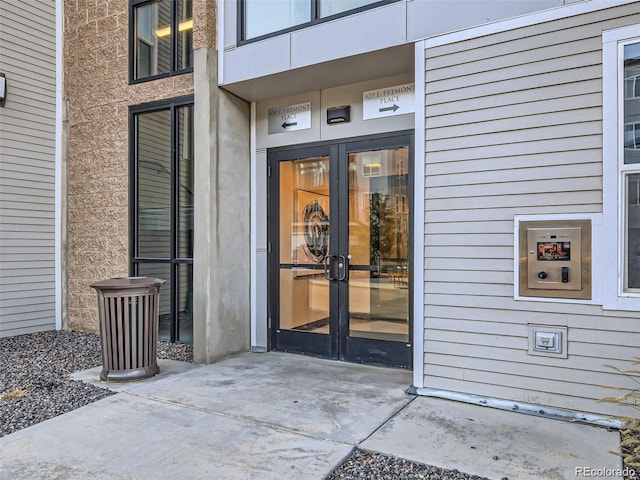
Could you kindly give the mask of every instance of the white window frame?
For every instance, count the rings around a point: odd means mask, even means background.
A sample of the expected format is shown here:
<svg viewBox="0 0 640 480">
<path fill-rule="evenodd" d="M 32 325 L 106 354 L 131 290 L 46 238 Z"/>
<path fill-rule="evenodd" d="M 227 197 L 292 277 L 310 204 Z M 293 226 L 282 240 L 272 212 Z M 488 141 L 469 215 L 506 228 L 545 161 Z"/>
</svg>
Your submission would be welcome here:
<svg viewBox="0 0 640 480">
<path fill-rule="evenodd" d="M 640 292 L 624 291 L 625 273 L 625 186 L 623 182 L 627 173 L 640 171 L 640 164 L 627 165 L 623 164 L 624 106 L 623 48 L 627 44 L 640 42 L 640 24 L 604 31 L 602 36 L 603 48 L 603 224 L 607 239 L 599 246 L 606 250 L 607 244 L 615 246 L 615 262 L 606 258 L 603 267 L 603 308 L 614 310 L 640 310 Z"/>
<path fill-rule="evenodd" d="M 640 122 L 634 122 L 632 123 L 625 123 L 624 126 L 625 130 L 630 125 L 632 126 L 633 134 L 632 138 L 634 138 L 634 146 L 632 147 L 626 147 L 626 145 L 625 144 L 625 148 L 629 149 L 636 150 L 640 149 L 640 143 L 636 143 L 637 136 L 636 134 L 636 130 L 640 130 Z"/>
</svg>

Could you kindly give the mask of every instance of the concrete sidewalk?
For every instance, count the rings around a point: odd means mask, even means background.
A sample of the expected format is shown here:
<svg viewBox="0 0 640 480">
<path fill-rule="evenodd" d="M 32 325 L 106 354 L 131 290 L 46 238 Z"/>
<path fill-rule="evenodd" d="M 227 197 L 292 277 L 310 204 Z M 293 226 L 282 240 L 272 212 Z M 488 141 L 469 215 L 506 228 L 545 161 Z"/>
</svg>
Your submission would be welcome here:
<svg viewBox="0 0 640 480">
<path fill-rule="evenodd" d="M 271 352 L 262 354 L 246 353 L 212 365 L 200 366 L 161 364 L 161 374 L 153 379 L 122 385 L 120 393 L 0 439 L 0 479 L 323 479 L 357 447 L 494 479 L 531 480 L 582 478 L 584 469 L 607 470 L 615 479 L 615 469 L 621 469 L 621 461 L 607 451 L 618 449 L 619 434 L 602 428 L 558 421 L 443 400 L 408 395 L 404 392 L 411 382 L 410 372 L 329 361 L 296 355 Z M 85 374 L 85 378 L 98 380 L 99 368 Z"/>
</svg>

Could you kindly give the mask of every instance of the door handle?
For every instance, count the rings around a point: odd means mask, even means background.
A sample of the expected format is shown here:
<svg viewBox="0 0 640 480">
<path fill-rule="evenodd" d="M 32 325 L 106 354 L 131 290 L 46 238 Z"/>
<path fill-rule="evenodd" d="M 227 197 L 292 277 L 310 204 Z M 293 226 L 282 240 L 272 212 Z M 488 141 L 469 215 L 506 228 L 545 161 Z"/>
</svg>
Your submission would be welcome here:
<svg viewBox="0 0 640 480">
<path fill-rule="evenodd" d="M 324 272 L 324 276 L 326 280 L 331 281 L 337 280 L 338 281 L 342 281 L 346 280 L 348 272 L 347 259 L 344 255 L 326 255 L 323 260 Z M 333 258 L 338 260 L 338 266 L 339 276 L 335 277 L 331 275 L 332 267 L 332 262 Z"/>
<path fill-rule="evenodd" d="M 326 255 L 323 260 L 324 272 L 324 276 L 326 280 L 330 281 L 337 280 L 337 278 L 331 276 L 331 267 L 330 263 L 332 258 L 336 258 L 335 257 L 334 255 Z"/>
<path fill-rule="evenodd" d="M 341 274 L 340 275 L 337 279 L 339 281 L 344 281 L 347 277 L 348 268 L 347 264 L 347 260 L 345 256 L 343 255 L 338 255 L 339 262 L 338 266 Z"/>
</svg>

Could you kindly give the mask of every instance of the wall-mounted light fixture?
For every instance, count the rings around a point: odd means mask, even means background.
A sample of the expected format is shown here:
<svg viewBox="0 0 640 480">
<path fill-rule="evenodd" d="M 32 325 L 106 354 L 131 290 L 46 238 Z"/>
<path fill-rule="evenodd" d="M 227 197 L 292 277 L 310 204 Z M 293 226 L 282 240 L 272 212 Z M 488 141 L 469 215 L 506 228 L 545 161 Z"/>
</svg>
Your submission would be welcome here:
<svg viewBox="0 0 640 480">
<path fill-rule="evenodd" d="M 350 105 L 344 105 L 337 107 L 332 107 L 327 109 L 327 123 L 331 125 L 333 124 L 349 122 L 350 120 Z"/>
<path fill-rule="evenodd" d="M 0 107 L 4 107 L 6 98 L 6 78 L 4 73 L 0 73 Z"/>
</svg>

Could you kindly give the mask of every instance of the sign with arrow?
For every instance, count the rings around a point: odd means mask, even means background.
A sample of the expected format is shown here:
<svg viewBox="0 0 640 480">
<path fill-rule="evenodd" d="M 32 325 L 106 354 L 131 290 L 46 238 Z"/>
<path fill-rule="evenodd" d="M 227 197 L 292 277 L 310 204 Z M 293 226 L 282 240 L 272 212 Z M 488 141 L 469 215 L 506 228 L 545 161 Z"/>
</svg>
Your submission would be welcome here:
<svg viewBox="0 0 640 480">
<path fill-rule="evenodd" d="M 363 92 L 363 120 L 378 118 L 415 112 L 415 83 L 400 85 L 369 91 Z"/>
<path fill-rule="evenodd" d="M 311 128 L 311 101 L 299 104 L 268 109 L 268 134 L 279 133 Z"/>
</svg>

